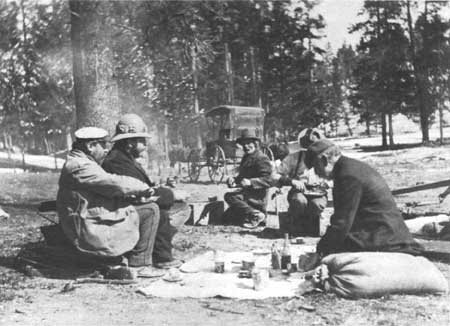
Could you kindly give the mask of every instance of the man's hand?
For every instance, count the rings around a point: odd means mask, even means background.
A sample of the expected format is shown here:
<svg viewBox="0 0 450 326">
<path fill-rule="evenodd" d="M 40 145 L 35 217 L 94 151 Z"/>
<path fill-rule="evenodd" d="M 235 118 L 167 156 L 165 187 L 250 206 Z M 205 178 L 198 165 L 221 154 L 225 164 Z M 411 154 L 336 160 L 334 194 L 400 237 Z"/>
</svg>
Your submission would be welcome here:
<svg viewBox="0 0 450 326">
<path fill-rule="evenodd" d="M 233 177 L 229 177 L 226 182 L 228 187 L 231 188 L 232 188 L 236 187 L 235 178 Z"/>
<path fill-rule="evenodd" d="M 244 178 L 243 180 L 242 178 L 241 185 L 243 187 L 249 187 L 251 186 L 251 182 L 250 179 Z"/>
<path fill-rule="evenodd" d="M 306 188 L 305 185 L 304 181 L 296 180 L 292 180 L 291 185 L 292 183 L 292 187 L 296 190 L 301 191 L 299 192 L 304 192 Z"/>
</svg>

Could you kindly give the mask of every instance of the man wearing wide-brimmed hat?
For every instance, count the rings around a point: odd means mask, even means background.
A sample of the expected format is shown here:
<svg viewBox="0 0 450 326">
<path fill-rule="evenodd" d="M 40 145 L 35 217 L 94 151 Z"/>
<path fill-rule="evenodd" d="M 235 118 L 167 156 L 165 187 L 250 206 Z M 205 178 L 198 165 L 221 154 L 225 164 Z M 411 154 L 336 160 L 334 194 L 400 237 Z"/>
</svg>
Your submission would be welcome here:
<svg viewBox="0 0 450 326">
<path fill-rule="evenodd" d="M 128 258 L 128 263 L 139 276 L 146 276 L 153 275 L 155 271 L 151 268 L 153 244 L 159 221 L 159 209 L 156 203 L 148 203 L 137 207 L 131 204 L 130 199 L 134 197 L 149 197 L 154 192 L 147 184 L 131 177 L 107 173 L 100 165 L 105 156 L 107 149 L 106 145 L 108 134 L 106 130 L 94 127 L 84 127 L 75 132 L 76 139 L 61 172 L 57 197 L 57 209 L 63 231 L 67 238 L 79 251 L 96 256 L 109 257 L 119 257 L 123 255 Z"/>
<path fill-rule="evenodd" d="M 339 148 L 333 143 L 324 138 L 313 143 L 307 150 L 305 164 L 309 167 L 313 167 L 318 176 L 334 181 L 333 196 L 334 212 L 326 232 L 317 245 L 317 253 L 324 256 L 332 253 L 364 251 L 375 251 L 398 252 L 413 254 L 421 254 L 422 247 L 413 239 L 397 207 L 389 187 L 381 175 L 368 165 L 357 160 L 342 155 Z"/>
<path fill-rule="evenodd" d="M 300 150 L 289 154 L 281 162 L 273 176 L 276 186 L 292 186 L 287 196 L 289 205 L 288 210 L 289 224 L 289 233 L 311 236 L 319 236 L 320 230 L 320 216 L 327 203 L 326 191 L 323 189 L 325 184 L 314 172 L 312 169 L 307 169 L 305 163 L 306 150 L 314 141 L 324 138 L 319 130 L 314 128 L 306 128 L 301 131 L 298 136 L 298 142 Z"/>
<path fill-rule="evenodd" d="M 224 214 L 224 219 L 225 223 L 237 224 L 247 228 L 255 228 L 265 221 L 265 215 L 267 203 L 267 193 L 271 180 L 272 166 L 269 158 L 260 151 L 260 139 L 254 130 L 248 129 L 243 129 L 240 137 L 235 142 L 243 147 L 244 155 L 239 167 L 239 173 L 237 177 L 228 179 L 228 185 L 231 187 L 242 187 L 238 191 L 226 193 L 224 197 L 229 206 L 228 210 Z"/>
<path fill-rule="evenodd" d="M 116 126 L 116 132 L 111 141 L 115 144 L 104 160 L 102 167 L 108 172 L 133 177 L 143 182 L 149 186 L 154 188 L 155 184 L 149 177 L 139 161 L 147 152 L 147 138 L 151 138 L 143 119 L 134 113 L 129 113 L 122 116 Z M 190 211 L 188 205 L 183 202 L 174 203 L 175 199 L 173 191 L 165 187 L 159 187 L 155 189 L 155 195 L 158 196 L 157 202 L 160 209 L 160 220 L 153 250 L 153 265 L 160 268 L 166 268 L 177 267 L 182 263 L 172 257 L 172 240 L 177 231 L 170 223 L 170 214 L 184 214 L 188 220 Z"/>
</svg>

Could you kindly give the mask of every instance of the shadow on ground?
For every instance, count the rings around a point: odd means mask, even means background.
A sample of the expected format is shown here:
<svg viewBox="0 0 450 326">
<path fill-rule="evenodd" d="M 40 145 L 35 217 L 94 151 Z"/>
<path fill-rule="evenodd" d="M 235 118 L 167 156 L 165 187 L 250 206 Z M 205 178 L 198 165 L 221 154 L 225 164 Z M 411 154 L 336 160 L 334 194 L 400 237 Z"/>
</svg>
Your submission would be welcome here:
<svg viewBox="0 0 450 326">
<path fill-rule="evenodd" d="M 81 254 L 74 249 L 66 245 L 56 246 L 50 246 L 41 240 L 41 242 L 27 243 L 16 256 L 0 256 L 0 266 L 12 269 L 25 275 L 31 277 L 43 277 L 51 279 L 74 279 L 82 277 L 87 277 L 96 271 L 102 273 L 104 272 L 108 265 L 114 265 L 118 264 L 120 259 L 116 258 L 106 259 L 101 259 L 97 257 L 88 256 Z"/>
</svg>

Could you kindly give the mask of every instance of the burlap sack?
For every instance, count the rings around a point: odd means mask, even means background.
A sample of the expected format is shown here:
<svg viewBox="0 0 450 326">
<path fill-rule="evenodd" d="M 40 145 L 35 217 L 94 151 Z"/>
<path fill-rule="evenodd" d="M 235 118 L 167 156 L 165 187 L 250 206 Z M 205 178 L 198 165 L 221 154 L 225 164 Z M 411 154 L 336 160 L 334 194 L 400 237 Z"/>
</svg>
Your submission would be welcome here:
<svg viewBox="0 0 450 326">
<path fill-rule="evenodd" d="M 322 259 L 321 264 L 316 270 L 318 275 L 317 280 L 326 291 L 330 291 L 347 298 L 370 297 L 382 296 L 388 294 L 409 294 L 442 293 L 448 292 L 448 282 L 436 266 L 424 257 L 416 257 L 411 255 L 400 253 L 374 252 L 360 252 L 356 253 L 350 253 L 332 254 Z"/>
</svg>

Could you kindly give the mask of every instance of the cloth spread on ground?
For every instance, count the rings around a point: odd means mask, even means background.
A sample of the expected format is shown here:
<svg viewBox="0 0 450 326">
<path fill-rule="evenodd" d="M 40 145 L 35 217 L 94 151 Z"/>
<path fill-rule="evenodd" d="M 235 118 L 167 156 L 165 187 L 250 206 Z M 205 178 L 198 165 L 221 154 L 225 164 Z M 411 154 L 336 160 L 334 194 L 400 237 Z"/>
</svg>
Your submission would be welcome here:
<svg viewBox="0 0 450 326">
<path fill-rule="evenodd" d="M 162 279 L 154 282 L 148 286 L 139 289 L 138 292 L 148 296 L 171 298 L 178 297 L 182 297 L 201 298 L 218 296 L 230 298 L 245 299 L 261 299 L 273 297 L 292 297 L 296 295 L 300 283 L 303 282 L 302 274 L 298 273 L 293 273 L 288 276 L 282 275 L 269 279 L 266 286 L 260 290 L 254 290 L 252 278 L 239 278 L 238 273 L 241 267 L 243 260 L 247 260 L 253 255 L 255 262 L 255 266 L 260 269 L 269 269 L 271 264 L 271 256 L 270 251 L 259 250 L 253 252 L 225 252 L 223 258 L 225 265 L 225 273 L 214 273 L 214 253 L 210 251 L 196 257 L 182 265 L 180 269 L 182 281 L 174 283 L 170 283 Z M 314 251 L 314 246 L 292 246 L 292 262 L 297 262 L 300 254 Z"/>
</svg>

